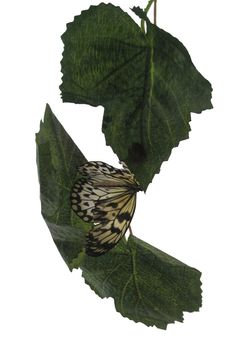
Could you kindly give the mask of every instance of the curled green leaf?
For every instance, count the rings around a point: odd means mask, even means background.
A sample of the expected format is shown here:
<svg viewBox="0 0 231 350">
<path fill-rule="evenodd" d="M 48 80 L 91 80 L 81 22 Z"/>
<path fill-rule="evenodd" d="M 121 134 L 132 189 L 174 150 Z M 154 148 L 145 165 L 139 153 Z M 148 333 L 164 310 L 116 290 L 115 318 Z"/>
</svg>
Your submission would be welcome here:
<svg viewBox="0 0 231 350">
<path fill-rule="evenodd" d="M 99 257 L 90 257 L 84 254 L 85 234 L 90 231 L 91 225 L 84 222 L 71 210 L 70 199 L 70 192 L 77 175 L 77 167 L 86 162 L 85 158 L 54 115 L 49 106 L 47 106 L 44 119 L 41 123 L 40 130 L 36 136 L 37 148 L 37 160 L 40 183 L 42 214 L 47 224 L 56 245 L 70 270 L 81 267 L 86 283 L 101 297 L 112 297 L 115 303 L 116 310 L 126 317 L 137 322 L 141 322 L 149 326 L 154 325 L 165 330 L 169 323 L 176 321 L 183 322 L 183 311 L 197 311 L 201 305 L 200 272 L 188 266 L 133 236 L 127 240 L 123 238 L 118 245 L 106 254 Z"/>
<path fill-rule="evenodd" d="M 40 184 L 40 193 L 42 214 L 47 224 L 53 239 L 63 258 L 70 268 L 72 268 L 73 259 L 76 259 L 82 250 L 84 245 L 85 235 L 91 225 L 85 223 L 71 211 L 70 202 L 70 192 L 77 174 L 77 167 L 86 162 L 86 159 L 59 122 L 50 109 L 48 104 L 45 111 L 44 120 L 40 126 L 40 131 L 36 134 L 37 152 L 37 161 Z"/>
</svg>

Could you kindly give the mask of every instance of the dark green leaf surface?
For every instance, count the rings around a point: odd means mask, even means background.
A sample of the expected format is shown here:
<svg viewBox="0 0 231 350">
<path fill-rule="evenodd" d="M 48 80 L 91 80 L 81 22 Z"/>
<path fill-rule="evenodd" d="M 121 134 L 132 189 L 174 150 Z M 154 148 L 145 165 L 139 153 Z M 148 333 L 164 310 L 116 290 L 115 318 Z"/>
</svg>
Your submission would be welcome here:
<svg viewBox="0 0 231 350">
<path fill-rule="evenodd" d="M 63 102 L 85 103 L 95 106 L 100 105 L 104 106 L 103 131 L 105 135 L 107 144 L 111 146 L 120 159 L 126 162 L 145 190 L 155 174 L 159 172 L 162 162 L 169 158 L 172 148 L 177 146 L 181 140 L 188 138 L 190 127 L 190 112 L 200 113 L 205 109 L 212 108 L 211 101 L 211 85 L 195 68 L 187 51 L 181 42 L 163 30 L 151 24 L 145 16 L 141 9 L 134 7 L 133 11 L 139 16 L 147 19 L 147 33 L 143 33 L 138 25 L 132 20 L 130 16 L 119 8 L 109 4 L 103 4 L 92 6 L 74 19 L 74 22 L 67 24 L 67 31 L 63 34 L 64 50 L 62 63 L 63 81 L 61 87 Z"/>
<path fill-rule="evenodd" d="M 72 212 L 70 206 L 70 192 L 77 174 L 76 167 L 86 162 L 85 158 L 61 125 L 52 112 L 48 104 L 47 105 L 43 122 L 41 122 L 39 133 L 36 135 L 37 151 L 37 161 L 40 184 L 40 193 L 42 210 L 42 214 L 50 230 L 52 236 L 62 256 L 71 269 L 74 258 L 76 260 L 83 247 L 85 234 L 89 229 L 89 224 L 85 223 Z"/>
<path fill-rule="evenodd" d="M 85 223 L 72 212 L 70 205 L 70 190 L 77 175 L 76 167 L 87 161 L 58 121 L 48 105 L 45 112 L 44 122 L 41 122 L 40 130 L 36 137 L 37 145 L 37 159 L 40 182 L 42 213 L 52 235 L 53 239 L 65 261 L 70 269 L 81 267 L 86 283 L 101 297 L 114 297 L 116 309 L 124 316 L 138 322 L 142 322 L 149 326 L 153 325 L 165 329 L 168 323 L 176 321 L 183 321 L 183 311 L 197 311 L 201 304 L 200 272 L 184 264 L 133 236 L 127 241 L 123 238 L 117 246 L 105 255 L 95 258 L 86 256 L 83 250 L 85 235 L 91 229 L 90 225 Z"/>
<path fill-rule="evenodd" d="M 190 267 L 161 251 L 133 236 L 130 236 L 128 242 L 124 241 L 117 250 L 113 250 L 106 255 L 95 258 L 88 258 L 81 266 L 86 283 L 101 297 L 113 297 L 115 301 L 115 307 L 122 315 L 137 322 L 141 322 L 149 326 L 155 325 L 159 328 L 166 329 L 167 325 L 176 321 L 183 322 L 183 311 L 198 311 L 201 304 L 200 272 L 195 269 Z"/>
</svg>

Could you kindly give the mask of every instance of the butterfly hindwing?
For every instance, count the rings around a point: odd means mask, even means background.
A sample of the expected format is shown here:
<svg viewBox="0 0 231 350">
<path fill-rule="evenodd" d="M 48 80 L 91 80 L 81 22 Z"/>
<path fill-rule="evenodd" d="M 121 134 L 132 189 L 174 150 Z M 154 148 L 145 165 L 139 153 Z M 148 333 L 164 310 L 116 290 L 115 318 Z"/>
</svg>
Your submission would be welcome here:
<svg viewBox="0 0 231 350">
<path fill-rule="evenodd" d="M 128 169 L 117 169 L 105 163 L 93 161 L 95 162 L 88 162 L 78 168 L 78 172 L 82 177 L 77 181 L 73 187 L 71 195 L 71 204 L 74 212 L 85 221 L 93 223 L 93 229 L 87 234 L 86 241 L 86 254 L 93 256 L 97 256 L 105 253 L 116 245 L 124 235 L 130 225 L 135 210 L 136 202 L 136 192 L 140 190 L 140 187 Z"/>
<path fill-rule="evenodd" d="M 95 210 L 96 214 L 96 222 L 98 217 L 102 218 L 100 222 L 96 223 L 93 230 L 87 234 L 87 242 L 86 251 L 88 255 L 97 256 L 106 253 L 110 249 L 114 247 L 124 235 L 129 227 L 135 210 L 136 202 L 136 194 L 125 196 L 119 204 L 118 208 L 111 207 L 111 209 L 107 208 L 108 207 L 102 209 L 102 205 L 97 205 Z"/>
</svg>

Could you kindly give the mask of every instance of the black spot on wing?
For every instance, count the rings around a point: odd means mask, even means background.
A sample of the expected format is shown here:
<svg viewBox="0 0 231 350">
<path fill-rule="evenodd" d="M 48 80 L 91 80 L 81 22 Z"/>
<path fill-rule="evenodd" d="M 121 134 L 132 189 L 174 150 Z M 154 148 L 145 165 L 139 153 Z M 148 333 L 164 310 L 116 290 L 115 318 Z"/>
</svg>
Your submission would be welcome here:
<svg viewBox="0 0 231 350">
<path fill-rule="evenodd" d="M 120 234 L 121 232 L 122 231 L 118 228 L 113 226 L 111 229 L 111 232 L 114 234 Z"/>
<path fill-rule="evenodd" d="M 110 207 L 114 209 L 118 207 L 118 203 L 112 202 L 110 204 L 109 202 L 106 206 L 106 207 Z"/>
<path fill-rule="evenodd" d="M 123 236 L 127 229 L 131 221 L 135 207 L 129 208 L 129 196 L 141 189 L 128 169 L 117 169 L 103 162 L 89 162 L 79 168 L 79 173 L 83 173 L 84 177 L 76 182 L 72 189 L 71 198 L 72 209 L 86 222 L 91 222 L 96 224 L 92 230 L 86 235 L 86 253 L 91 256 L 98 256 L 104 254 L 114 247 Z M 104 178 L 109 187 L 99 187 L 99 184 L 103 183 Z M 117 193 L 115 187 L 119 187 Z M 130 208 L 132 213 L 129 214 Z M 114 195 L 119 192 L 119 195 Z"/>
<path fill-rule="evenodd" d="M 131 219 L 131 214 L 130 216 L 129 212 L 125 212 L 123 213 L 122 213 L 117 216 L 117 220 L 121 223 L 124 221 L 130 221 Z"/>
<path fill-rule="evenodd" d="M 102 222 L 107 221 L 108 221 L 107 218 L 107 214 L 108 216 L 107 212 L 99 210 L 98 210 L 94 212 L 94 217 L 95 221 L 99 221 L 98 220 Z"/>
</svg>

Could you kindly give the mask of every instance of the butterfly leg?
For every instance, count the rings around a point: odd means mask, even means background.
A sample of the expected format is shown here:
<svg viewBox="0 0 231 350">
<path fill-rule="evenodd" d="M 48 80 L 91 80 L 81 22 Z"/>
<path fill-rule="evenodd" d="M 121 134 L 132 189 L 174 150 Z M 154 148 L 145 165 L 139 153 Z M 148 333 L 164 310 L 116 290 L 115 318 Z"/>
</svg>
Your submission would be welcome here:
<svg viewBox="0 0 231 350">
<path fill-rule="evenodd" d="M 129 229 L 130 235 L 133 235 L 133 232 L 130 224 Z"/>
</svg>

